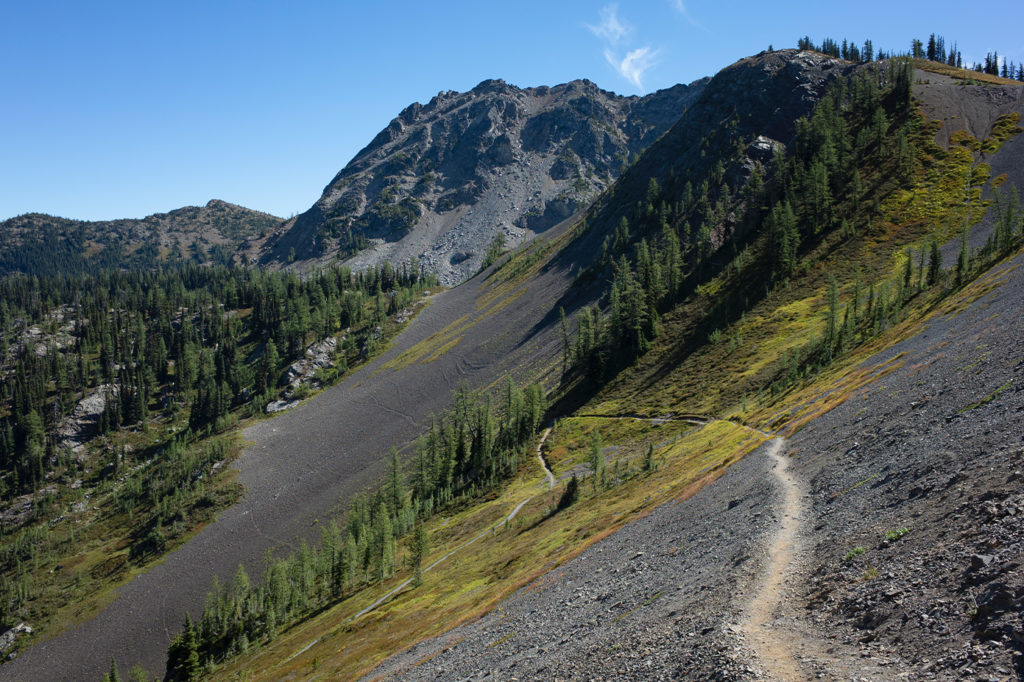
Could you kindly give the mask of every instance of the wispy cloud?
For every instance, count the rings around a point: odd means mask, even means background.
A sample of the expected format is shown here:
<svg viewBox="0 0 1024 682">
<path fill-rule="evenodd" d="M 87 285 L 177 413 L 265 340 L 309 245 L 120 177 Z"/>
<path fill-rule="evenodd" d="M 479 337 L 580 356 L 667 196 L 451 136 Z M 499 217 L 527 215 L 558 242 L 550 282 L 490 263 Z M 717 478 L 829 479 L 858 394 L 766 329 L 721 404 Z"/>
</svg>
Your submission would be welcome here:
<svg viewBox="0 0 1024 682">
<path fill-rule="evenodd" d="M 683 0 L 672 0 L 672 4 L 676 11 L 689 23 L 693 26 L 705 32 L 710 33 L 709 29 L 695 19 L 693 17 L 690 13 Z"/>
<path fill-rule="evenodd" d="M 618 72 L 622 76 L 636 86 L 640 91 L 644 91 L 642 80 L 644 73 L 655 64 L 658 51 L 646 46 L 629 51 L 621 60 L 611 49 L 605 48 L 604 55 L 606 59 Z"/>
<path fill-rule="evenodd" d="M 645 72 L 656 63 L 658 52 L 649 45 L 632 49 L 627 45 L 620 46 L 632 32 L 632 27 L 618 17 L 618 6 L 613 3 L 602 8 L 599 13 L 600 22 L 596 25 L 585 24 L 587 28 L 605 44 L 604 55 L 609 64 L 624 78 L 642 92 L 644 89 L 642 80 Z"/>
<path fill-rule="evenodd" d="M 587 28 L 596 36 L 613 46 L 617 44 L 630 32 L 631 28 L 627 25 L 622 23 L 617 16 L 617 4 L 609 4 L 600 10 L 599 15 L 601 20 L 598 25 L 586 24 Z"/>
</svg>

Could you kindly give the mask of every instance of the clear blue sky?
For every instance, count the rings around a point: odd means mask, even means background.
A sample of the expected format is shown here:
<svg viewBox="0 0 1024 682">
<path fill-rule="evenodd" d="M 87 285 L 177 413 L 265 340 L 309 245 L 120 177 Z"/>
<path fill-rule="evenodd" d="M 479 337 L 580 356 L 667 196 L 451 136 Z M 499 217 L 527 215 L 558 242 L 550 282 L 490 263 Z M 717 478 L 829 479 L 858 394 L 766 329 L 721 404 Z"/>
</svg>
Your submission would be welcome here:
<svg viewBox="0 0 1024 682">
<path fill-rule="evenodd" d="M 633 94 L 692 81 L 769 46 L 792 47 L 799 36 L 872 39 L 877 49 L 906 49 L 911 38 L 935 32 L 957 42 L 966 59 L 981 59 L 992 49 L 1018 63 L 1024 60 L 1024 2 L 1003 2 L 975 11 L 961 1 L 809 3 L 800 8 L 746 1 L 651 0 L 647 2 L 520 1 L 516 2 L 282 2 L 19 2 L 0 2 L 0 219 L 32 211 L 85 219 L 136 217 L 218 198 L 287 217 L 310 206 L 336 172 L 408 103 L 427 100 L 441 90 L 467 90 L 485 78 L 500 78 L 520 86 L 554 84 L 585 77 L 614 92 Z"/>
</svg>

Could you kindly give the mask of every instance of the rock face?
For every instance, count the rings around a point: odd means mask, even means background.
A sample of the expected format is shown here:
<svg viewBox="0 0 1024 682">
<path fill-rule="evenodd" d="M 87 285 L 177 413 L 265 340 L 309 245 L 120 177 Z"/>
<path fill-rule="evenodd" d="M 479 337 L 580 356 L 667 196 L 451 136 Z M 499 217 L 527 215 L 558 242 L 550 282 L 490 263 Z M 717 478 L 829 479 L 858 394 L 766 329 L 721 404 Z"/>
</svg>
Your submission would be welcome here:
<svg viewBox="0 0 1024 682">
<path fill-rule="evenodd" d="M 125 219 L 105 221 L 81 221 L 35 213 L 22 215 L 0 222 L 0 275 L 15 272 L 33 275 L 76 274 L 103 268 L 151 267 L 161 262 L 180 260 L 202 263 L 229 262 L 234 253 L 247 239 L 257 237 L 280 224 L 283 220 L 274 216 L 218 200 L 211 200 L 204 207 L 188 206 L 165 213 L 154 214 L 141 219 Z"/>
<path fill-rule="evenodd" d="M 98 426 L 109 396 L 115 396 L 120 386 L 111 384 L 104 384 L 91 391 L 78 402 L 70 415 L 62 422 L 57 431 L 59 448 L 69 448 L 76 452 L 81 452 L 84 448 L 85 443 L 89 441 L 96 432 Z"/>
<path fill-rule="evenodd" d="M 478 270 L 489 242 L 501 233 L 511 245 L 543 231 L 578 211 L 618 177 L 624 165 L 672 126 L 703 90 L 706 78 L 688 86 L 680 85 L 642 97 L 620 97 L 582 79 L 558 86 L 521 89 L 499 80 L 485 81 L 467 93 L 441 92 L 425 105 L 415 103 L 404 110 L 328 184 L 321 198 L 310 210 L 289 221 L 263 243 L 245 253 L 245 259 L 268 263 L 320 263 L 339 257 L 360 268 L 387 260 L 398 262 L 413 258 L 439 274 L 444 283 L 454 283 Z"/>
<path fill-rule="evenodd" d="M 308 347 L 304 353 L 304 357 L 290 365 L 281 381 L 289 386 L 289 390 L 293 395 L 304 384 L 309 384 L 318 389 L 320 385 L 316 378 L 317 371 L 323 369 L 331 369 L 335 367 L 333 356 L 338 347 L 338 337 L 329 337 Z"/>
</svg>

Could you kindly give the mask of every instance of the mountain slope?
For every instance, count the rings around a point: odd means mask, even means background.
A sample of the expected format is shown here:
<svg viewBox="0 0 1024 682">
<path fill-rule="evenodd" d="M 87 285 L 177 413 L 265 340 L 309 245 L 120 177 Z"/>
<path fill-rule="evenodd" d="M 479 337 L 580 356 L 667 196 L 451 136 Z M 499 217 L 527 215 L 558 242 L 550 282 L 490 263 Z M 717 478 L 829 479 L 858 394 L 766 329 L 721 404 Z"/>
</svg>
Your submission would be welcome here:
<svg viewBox="0 0 1024 682">
<path fill-rule="evenodd" d="M 452 676 L 507 664 L 498 676 L 557 676 L 564 665 L 603 675 L 649 677 L 652 666 L 681 675 L 724 670 L 744 676 L 751 655 L 732 667 L 737 640 L 726 619 L 738 614 L 733 577 L 749 581 L 758 575 L 757 556 L 773 521 L 762 509 L 774 503 L 767 461 L 756 454 L 730 466 L 778 428 L 797 440 L 807 424 L 848 400 L 847 427 L 863 417 L 849 396 L 892 367 L 881 356 L 866 370 L 858 363 L 917 331 L 922 320 L 957 312 L 973 299 L 949 273 L 924 286 L 924 246 L 954 218 L 977 219 L 989 180 L 970 146 L 944 150 L 929 143 L 930 127 L 916 125 L 891 76 L 908 76 L 884 64 L 875 72 L 805 51 L 761 54 L 719 74 L 671 132 L 650 148 L 580 221 L 566 221 L 467 283 L 438 295 L 385 356 L 312 401 L 246 432 L 254 444 L 238 463 L 251 495 L 149 574 L 138 577 L 100 617 L 24 653 L 8 669 L 22 679 L 60 679 L 68 656 L 101 673 L 113 653 L 124 668 L 140 659 L 154 672 L 183 610 L 196 614 L 215 575 L 226 581 L 238 563 L 258 568 L 267 549 L 295 548 L 296 538 L 313 538 L 342 495 L 354 495 L 382 473 L 388 447 L 408 448 L 460 385 L 491 389 L 507 374 L 579 391 L 587 410 L 556 425 L 544 455 L 559 479 L 586 478 L 568 512 L 553 512 L 564 488 L 535 493 L 543 478 L 536 460 L 480 505 L 430 519 L 434 560 L 478 530 L 492 529 L 487 555 L 442 565 L 423 589 L 409 590 L 352 623 L 344 619 L 409 577 L 403 574 L 325 598 L 309 618 L 275 639 L 258 616 L 248 620 L 244 648 L 262 646 L 255 654 L 216 662 L 225 677 L 240 669 L 266 676 L 351 675 L 432 633 L 489 610 L 524 581 L 541 578 L 503 606 L 474 634 L 418 672 Z M 772 270 L 775 245 L 768 207 L 789 202 L 783 187 L 828 148 L 812 134 L 842 123 L 865 124 L 858 111 L 818 111 L 849 99 L 828 89 L 842 72 L 875 79 L 866 101 L 881 112 L 880 122 L 835 182 L 841 190 L 854 169 L 864 171 L 863 206 L 838 193 L 831 219 L 813 223 L 811 200 L 793 191 L 793 211 L 808 219 L 786 276 Z M 909 445 L 914 435 L 902 430 L 876 435 L 880 453 L 865 464 L 864 478 L 836 484 L 841 457 L 813 460 L 826 449 L 828 433 L 801 445 L 800 476 L 817 475 L 807 461 L 831 468 L 809 488 L 822 519 L 836 491 L 845 504 L 892 452 L 885 444 L 897 436 Z M 643 249 L 670 232 L 686 243 L 684 276 L 672 297 L 638 295 L 636 281 L 656 280 Z M 932 168 L 967 174 L 966 199 L 936 221 L 904 218 L 917 198 L 930 196 Z M 613 354 L 621 329 L 638 332 L 625 312 L 660 311 L 634 365 Z M 972 402 L 1004 408 L 1010 390 L 990 383 L 1007 373 L 1002 360 Z M 609 352 L 585 353 L 587 306 L 601 304 L 595 336 L 607 335 Z M 625 523 L 650 512 L 649 520 L 593 548 L 557 574 L 542 575 Z M 440 623 L 420 621 L 405 631 L 392 626 L 425 606 L 457 610 Z M 958 342 L 963 350 L 986 324 L 984 300 L 969 313 L 975 325 Z M 527 487 L 533 497 L 516 524 L 499 525 Z M 901 170 L 891 142 L 909 132 L 918 151 L 904 154 Z M 900 391 L 908 391 L 922 367 L 907 363 Z M 872 509 L 849 507 L 845 519 L 860 524 Z M 1000 629 L 1005 595 L 997 590 L 992 612 Z M 1013 351 L 1014 326 L 992 339 Z M 574 342 L 560 328 L 560 307 L 567 312 L 566 330 L 583 329 Z M 871 281 L 872 315 L 857 317 Z M 692 429 L 665 433 L 690 420 L 677 415 L 703 416 Z M 908 283 L 897 290 L 898 268 L 910 261 Z M 934 413 L 935 438 L 952 436 Z M 566 399 L 550 415 L 565 416 L 573 402 Z M 826 271 L 838 278 L 833 306 Z M 972 275 L 991 263 L 979 254 Z M 871 418 L 883 424 L 892 411 L 881 410 Z M 865 286 L 860 288 L 856 265 L 864 264 Z M 855 311 L 837 331 L 843 308 Z M 1016 149 L 1007 143 L 991 162 Z M 690 500 L 652 510 L 656 502 Z M 477 573 L 441 574 L 449 567 Z M 927 364 L 931 347 L 915 356 Z"/>
<path fill-rule="evenodd" d="M 15 217 L 0 223 L 0 274 L 15 272 L 32 275 L 79 274 L 105 268 L 147 268 L 163 262 L 227 263 L 244 242 L 276 227 L 283 219 L 218 200 L 211 200 L 204 207 L 190 206 L 137 219 L 125 219 L 105 221 L 81 221 L 34 213 Z"/>
<path fill-rule="evenodd" d="M 482 277 L 436 295 L 388 351 L 319 396 L 268 421 L 256 422 L 242 434 L 252 444 L 236 462 L 238 480 L 246 487 L 245 497 L 154 568 L 120 588 L 117 598 L 99 615 L 27 650 L 0 669 L 0 679 L 37 680 L 77 680 L 102 676 L 114 656 L 123 671 L 140 662 L 153 674 L 162 673 L 168 645 L 187 610 L 197 615 L 214 580 L 233 575 L 240 564 L 253 575 L 260 575 L 268 552 L 296 551 L 300 540 L 316 542 L 322 523 L 340 513 L 339 502 L 353 498 L 385 472 L 385 454 L 392 446 L 405 449 L 450 402 L 458 386 L 485 387 L 504 377 L 543 374 L 559 343 L 554 328 L 542 323 L 551 301 L 560 297 L 572 282 L 565 270 L 553 270 L 532 280 L 514 296 L 518 305 L 505 307 L 511 298 L 492 296 Z M 552 237 L 569 226 L 564 224 L 547 232 Z"/>
<path fill-rule="evenodd" d="M 312 208 L 285 225 L 249 256 L 267 264 L 351 257 L 353 266 L 415 258 L 453 284 L 478 270 L 490 241 L 500 234 L 512 245 L 542 232 L 583 207 L 618 176 L 623 165 L 667 130 L 699 95 L 705 81 L 676 86 L 642 97 L 623 97 L 601 90 L 590 81 L 575 81 L 559 86 L 521 89 L 498 80 L 486 80 L 467 93 L 442 92 L 425 105 L 413 104 L 399 115 L 328 184 L 321 198 Z"/>
<path fill-rule="evenodd" d="M 693 497 L 659 507 L 508 598 L 482 618 L 402 651 L 368 674 L 365 679 L 463 679 L 485 671 L 497 679 L 566 677 L 645 680 L 655 671 L 672 678 L 737 680 L 770 679 L 1018 679 L 1024 671 L 1019 614 L 1024 585 L 1020 564 L 1022 542 L 1020 476 L 1022 457 L 1016 420 L 1024 406 L 1024 393 L 1011 387 L 986 404 L 959 415 L 966 402 L 983 399 L 1008 381 L 1020 384 L 1020 316 L 1010 312 L 1024 305 L 1020 255 L 1002 269 L 1003 283 L 981 299 L 946 318 L 939 317 L 913 337 L 865 361 L 878 376 L 837 406 L 827 383 L 811 389 L 809 408 L 824 414 L 791 435 L 783 451 L 791 473 L 805 493 L 794 551 L 781 576 L 782 587 L 763 630 L 784 643 L 797 673 L 779 678 L 780 667 L 741 628 L 768 563 L 767 548 L 785 516 L 767 448 L 749 455 Z M 329 670 L 328 646 L 317 646 L 292 664 L 319 656 Z M 981 367 L 969 368 L 979 343 L 992 350 Z M 995 311 L 1013 318 L 1008 325 L 985 322 Z"/>
<path fill-rule="evenodd" d="M 868 100 L 881 108 L 887 128 L 850 163 L 863 174 L 868 208 L 878 201 L 878 213 L 867 222 L 847 196 L 837 200 L 839 216 L 856 222 L 852 231 L 830 223 L 807 235 L 796 265 L 784 280 L 754 262 L 770 249 L 765 224 L 731 250 L 742 230 L 722 230 L 712 259 L 680 306 L 660 319 L 661 333 L 636 365 L 611 373 L 611 381 L 573 417 L 555 408 L 562 419 L 545 442 L 546 460 L 561 482 L 545 499 L 530 498 L 514 525 L 501 521 L 543 477 L 537 464 L 521 471 L 483 522 L 468 510 L 431 524 L 437 558 L 477 531 L 490 529 L 494 539 L 425 578 L 423 587 L 401 591 L 376 611 L 359 611 L 407 576 L 346 595 L 256 653 L 217 670 L 225 678 L 254 671 L 269 677 L 318 675 L 458 679 L 483 673 L 502 678 L 579 676 L 648 679 L 654 670 L 679 677 L 742 679 L 782 668 L 738 623 L 762 583 L 762 554 L 783 514 L 780 495 L 766 450 L 742 460 L 708 488 L 684 500 L 730 465 L 721 429 L 693 442 L 658 429 L 690 415 L 725 415 L 740 434 L 745 422 L 786 436 L 792 474 L 810 495 L 790 540 L 779 598 L 757 602 L 766 618 L 750 627 L 778 629 L 797 647 L 800 675 L 842 678 L 861 672 L 884 679 L 917 669 L 957 646 L 954 669 L 942 660 L 943 677 L 954 678 L 979 652 L 993 672 L 1019 665 L 1012 643 L 1019 632 L 1010 621 L 1020 598 L 1019 535 L 1011 531 L 1016 499 L 1007 499 L 1017 457 L 1011 421 L 1020 401 L 1013 393 L 1019 322 L 998 322 L 1020 304 L 1019 275 L 998 284 L 1020 261 L 964 289 L 954 271 L 926 276 L 926 247 L 963 219 L 978 220 L 990 182 L 981 158 L 1014 167 L 1017 147 L 993 139 L 1010 119 L 995 115 L 977 139 L 941 149 L 928 142 L 939 130 L 908 115 L 907 87 L 912 82 L 896 62 L 861 71 L 887 87 Z M 595 258 L 619 216 L 638 221 L 637 200 L 616 185 L 563 249 L 529 248 L 489 277 L 490 285 L 514 294 L 517 275 L 571 271 Z M 625 248 L 613 267 L 580 280 L 563 301 L 572 329 L 573 313 L 629 264 Z M 966 204 L 920 217 L 917 199 L 930 200 L 946 173 L 966 181 Z M 955 486 L 970 473 L 971 446 L 937 457 L 934 450 L 963 432 L 995 449 L 965 492 Z M 913 594 L 928 582 L 943 583 L 940 599 L 966 603 L 973 584 L 984 585 L 980 614 L 944 607 L 938 615 Z M 959 496 L 955 525 L 919 530 L 907 518 L 942 519 L 946 501 L 929 495 L 938 481 Z M 923 614 L 957 633 L 946 639 L 916 633 L 912 643 L 902 643 L 898 625 Z M 973 519 L 992 519 L 1000 525 L 967 537 L 955 551 L 934 551 L 950 526 L 966 534 Z M 878 604 L 897 595 L 903 607 L 887 630 L 857 617 L 865 607 L 891 618 Z M 593 478 L 586 431 L 600 431 L 606 476 Z M 894 140 L 903 135 L 917 147 L 915 166 L 899 168 Z M 964 583 L 944 573 L 958 562 L 994 568 Z M 996 410 L 979 425 L 949 426 L 957 411 L 988 409 Z M 561 563 L 635 515 L 651 515 L 591 548 L 569 564 Z M 556 504 L 574 474 L 583 477 L 577 502 L 566 511 Z M 991 248 L 974 253 L 965 278 L 986 270 L 998 256 Z M 870 454 L 852 436 L 837 449 L 832 428 L 860 431 L 872 439 Z M 971 360 L 990 343 L 999 345 L 998 359 L 983 374 Z M 899 568 L 902 559 L 923 570 L 932 555 L 945 567 L 923 579 Z M 662 477 L 688 465 L 697 479 L 675 488 Z M 798 162 L 814 161 L 821 148 L 798 155 L 807 133 L 788 138 Z M 374 670 L 368 663 L 441 632 Z M 891 576 L 857 559 L 865 550 L 885 561 Z M 824 597 L 816 597 L 815 569 L 831 574 Z M 839 292 L 830 335 L 829 272 Z M 1012 225 L 1014 250 L 1021 246 L 1019 213 Z M 669 490 L 678 503 L 650 510 Z M 798 63 L 804 56 L 792 52 L 768 58 Z M 976 372 L 978 390 L 968 389 L 963 372 Z M 829 628 L 828 620 L 836 611 L 849 623 Z M 917 448 L 917 435 L 927 427 L 929 447 Z M 719 314 L 735 292 L 734 315 Z M 559 316 L 553 307 L 543 328 L 555 327 Z M 749 120 L 769 120 L 771 112 L 753 111 Z M 603 331 L 616 322 L 611 314 L 596 326 Z M 638 462 L 651 445 L 653 466 Z M 814 622 L 805 619 L 805 605 L 816 610 Z M 999 502 L 979 510 L 987 494 Z M 473 623 L 447 633 L 453 621 Z M 851 109 L 853 132 L 863 123 Z M 817 110 L 810 126 L 824 125 Z M 998 557 L 981 551 L 990 542 Z"/>
</svg>

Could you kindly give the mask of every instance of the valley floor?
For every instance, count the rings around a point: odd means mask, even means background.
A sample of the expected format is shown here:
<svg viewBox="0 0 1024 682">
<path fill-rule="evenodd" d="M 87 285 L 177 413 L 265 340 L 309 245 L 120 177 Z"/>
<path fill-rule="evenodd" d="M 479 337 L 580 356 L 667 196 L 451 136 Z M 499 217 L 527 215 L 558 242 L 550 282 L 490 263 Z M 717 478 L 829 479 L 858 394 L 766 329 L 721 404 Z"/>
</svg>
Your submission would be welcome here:
<svg viewBox="0 0 1024 682">
<path fill-rule="evenodd" d="M 318 540 L 321 522 L 340 515 L 349 499 L 380 479 L 389 447 L 407 444 L 426 428 L 432 415 L 442 413 L 459 385 L 477 388 L 493 383 L 540 358 L 554 357 L 557 341 L 553 332 L 534 333 L 547 309 L 537 302 L 556 300 L 572 281 L 562 271 L 552 270 L 510 296 L 520 304 L 498 312 L 508 300 L 490 295 L 480 278 L 435 296 L 430 305 L 412 321 L 390 350 L 315 398 L 270 420 L 260 421 L 242 434 L 251 443 L 235 465 L 246 492 L 242 499 L 151 570 L 122 586 L 116 599 L 99 615 L 27 650 L 0 668 L 0 680 L 97 680 L 109 670 L 112 657 L 124 671 L 139 663 L 152 675 L 163 675 L 167 648 L 188 612 L 198 616 L 215 577 L 228 581 L 240 564 L 253 576 L 262 576 L 267 552 L 281 553 L 297 549 L 300 539 Z"/>
</svg>

